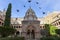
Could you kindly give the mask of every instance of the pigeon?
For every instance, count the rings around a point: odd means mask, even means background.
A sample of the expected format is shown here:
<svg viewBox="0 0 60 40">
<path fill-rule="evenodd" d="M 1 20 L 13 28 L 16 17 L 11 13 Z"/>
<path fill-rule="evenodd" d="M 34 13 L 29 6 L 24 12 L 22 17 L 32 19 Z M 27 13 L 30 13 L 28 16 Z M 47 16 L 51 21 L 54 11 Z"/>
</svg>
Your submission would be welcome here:
<svg viewBox="0 0 60 40">
<path fill-rule="evenodd" d="M 37 1 L 36 4 L 39 4 Z"/>
<path fill-rule="evenodd" d="M 25 4 L 24 7 L 26 7 Z"/>
<path fill-rule="evenodd" d="M 32 0 L 28 0 L 29 4 L 31 1 Z"/>
<path fill-rule="evenodd" d="M 19 10 L 16 11 L 19 12 Z"/>
<path fill-rule="evenodd" d="M 42 13 L 45 14 L 45 12 Z"/>
</svg>

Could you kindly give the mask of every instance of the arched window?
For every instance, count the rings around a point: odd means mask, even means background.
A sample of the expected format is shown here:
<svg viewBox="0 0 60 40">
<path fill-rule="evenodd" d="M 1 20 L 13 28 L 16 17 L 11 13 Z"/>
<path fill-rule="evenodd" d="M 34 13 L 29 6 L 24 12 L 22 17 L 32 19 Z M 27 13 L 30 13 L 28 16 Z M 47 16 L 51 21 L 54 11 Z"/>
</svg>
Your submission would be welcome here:
<svg viewBox="0 0 60 40">
<path fill-rule="evenodd" d="M 42 28 L 42 26 L 39 27 Z"/>
<path fill-rule="evenodd" d="M 17 28 L 18 28 L 18 26 L 14 26 Z"/>
<path fill-rule="evenodd" d="M 13 27 L 16 28 L 16 26 Z"/>
<path fill-rule="evenodd" d="M 60 26 L 60 21 L 59 24 Z"/>
<path fill-rule="evenodd" d="M 21 28 L 21 26 L 18 27 Z"/>
<path fill-rule="evenodd" d="M 1 25 L 1 21 L 0 23 Z"/>
<path fill-rule="evenodd" d="M 45 28 L 44 25 L 43 28 Z"/>
<path fill-rule="evenodd" d="M 3 26 L 3 23 L 2 24 Z"/>
<path fill-rule="evenodd" d="M 55 24 L 58 25 L 58 23 Z"/>
<path fill-rule="evenodd" d="M 16 35 L 19 35 L 21 33 L 18 31 L 17 30 Z"/>
<path fill-rule="evenodd" d="M 28 36 L 30 34 L 30 30 L 28 30 L 27 32 Z"/>
</svg>

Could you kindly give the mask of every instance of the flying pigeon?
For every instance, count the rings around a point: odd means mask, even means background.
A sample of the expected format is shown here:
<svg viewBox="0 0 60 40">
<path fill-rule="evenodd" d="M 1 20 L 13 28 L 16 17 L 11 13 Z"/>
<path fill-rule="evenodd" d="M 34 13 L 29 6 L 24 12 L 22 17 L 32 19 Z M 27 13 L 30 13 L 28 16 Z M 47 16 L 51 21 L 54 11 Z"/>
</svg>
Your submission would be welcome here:
<svg viewBox="0 0 60 40">
<path fill-rule="evenodd" d="M 42 13 L 45 14 L 45 12 Z"/>
<path fill-rule="evenodd" d="M 36 4 L 39 4 L 37 1 Z"/>
<path fill-rule="evenodd" d="M 18 12 L 19 12 L 18 8 L 17 11 Z"/>
<path fill-rule="evenodd" d="M 26 7 L 25 4 L 24 7 Z"/>
<path fill-rule="evenodd" d="M 28 0 L 29 4 L 31 1 L 32 0 Z"/>
</svg>

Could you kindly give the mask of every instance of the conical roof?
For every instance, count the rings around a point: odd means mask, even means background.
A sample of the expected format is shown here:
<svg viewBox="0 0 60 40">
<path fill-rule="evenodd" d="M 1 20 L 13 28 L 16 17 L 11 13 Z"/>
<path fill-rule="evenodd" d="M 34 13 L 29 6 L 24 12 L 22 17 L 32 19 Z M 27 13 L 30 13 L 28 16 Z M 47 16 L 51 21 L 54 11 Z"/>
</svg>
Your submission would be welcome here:
<svg viewBox="0 0 60 40">
<path fill-rule="evenodd" d="M 34 11 L 33 11 L 31 7 L 27 10 L 27 11 L 24 18 L 26 20 L 36 20 L 37 18 L 37 16 L 36 16 Z"/>
</svg>

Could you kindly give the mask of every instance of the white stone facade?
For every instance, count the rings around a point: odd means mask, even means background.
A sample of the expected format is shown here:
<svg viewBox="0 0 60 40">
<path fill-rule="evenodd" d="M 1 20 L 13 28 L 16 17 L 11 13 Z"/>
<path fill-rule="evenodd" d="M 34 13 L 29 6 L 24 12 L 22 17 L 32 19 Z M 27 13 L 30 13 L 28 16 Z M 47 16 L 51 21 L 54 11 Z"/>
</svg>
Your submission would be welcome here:
<svg viewBox="0 0 60 40">
<path fill-rule="evenodd" d="M 22 36 L 27 38 L 32 37 L 32 30 L 34 33 L 35 38 L 38 38 L 41 37 L 40 30 L 46 28 L 44 27 L 44 24 L 52 24 L 55 25 L 56 27 L 60 28 L 60 16 L 59 16 L 60 14 L 59 14 L 60 12 L 53 12 L 49 14 L 45 17 L 44 18 L 39 18 L 35 15 L 35 12 L 32 10 L 32 8 L 30 8 L 27 11 L 25 15 L 24 18 L 11 18 L 11 26 L 12 26 L 12 28 L 15 28 L 18 31 L 20 32 L 20 35 L 19 36 Z M 7 15 L 5 14 L 6 13 L 6 11 L 3 11 L 4 12 L 0 11 L 0 26 L 2 26 L 4 24 L 5 15 Z M 28 33 L 28 29 L 30 31 L 30 34 L 29 35 L 27 34 Z M 57 24 L 59 24 L 58 26 Z M 57 17 L 58 16 L 58 18 Z M 58 20 L 56 21 L 56 20 Z M 59 19 L 59 20 L 58 19 Z"/>
</svg>

